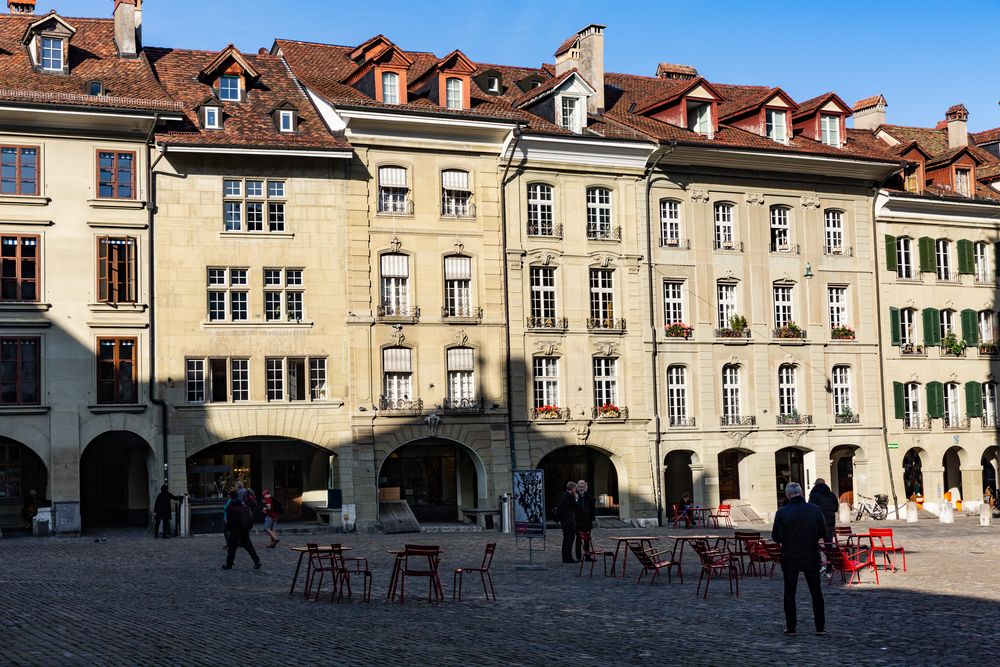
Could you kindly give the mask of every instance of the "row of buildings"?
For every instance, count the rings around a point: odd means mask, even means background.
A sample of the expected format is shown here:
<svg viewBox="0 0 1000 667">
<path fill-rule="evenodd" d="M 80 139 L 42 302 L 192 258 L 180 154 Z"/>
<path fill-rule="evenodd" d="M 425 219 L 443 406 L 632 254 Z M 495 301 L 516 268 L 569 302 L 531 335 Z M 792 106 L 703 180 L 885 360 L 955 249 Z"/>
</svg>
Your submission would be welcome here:
<svg viewBox="0 0 1000 667">
<path fill-rule="evenodd" d="M 974 498 L 997 479 L 997 266 L 1000 255 L 1000 129 L 970 135 L 964 106 L 953 106 L 935 129 L 891 125 L 881 95 L 849 105 L 832 92 L 798 102 L 779 87 L 711 83 L 690 66 L 660 63 L 649 76 L 604 71 L 604 26 L 589 25 L 557 48 L 554 64 L 525 67 L 479 63 L 457 50 L 441 55 L 404 50 L 382 34 L 349 47 L 279 39 L 261 52 L 179 50 L 142 44 L 142 0 L 109 1 L 110 19 L 36 15 L 33 0 L 10 1 L 0 20 L 0 374 L 0 524 L 14 524 L 30 489 L 52 503 L 60 532 L 109 523 L 144 525 L 160 483 L 192 493 L 196 511 L 215 512 L 225 488 L 238 478 L 274 490 L 294 517 L 328 504 L 354 503 L 361 524 L 376 522 L 379 498 L 404 497 L 423 521 L 459 521 L 465 510 L 495 508 L 515 469 L 543 468 L 551 495 L 568 479 L 590 479 L 602 513 L 654 524 L 685 491 L 705 506 L 731 499 L 768 513 L 788 482 L 828 478 L 835 492 L 924 496 L 932 510 L 950 489 Z"/>
</svg>

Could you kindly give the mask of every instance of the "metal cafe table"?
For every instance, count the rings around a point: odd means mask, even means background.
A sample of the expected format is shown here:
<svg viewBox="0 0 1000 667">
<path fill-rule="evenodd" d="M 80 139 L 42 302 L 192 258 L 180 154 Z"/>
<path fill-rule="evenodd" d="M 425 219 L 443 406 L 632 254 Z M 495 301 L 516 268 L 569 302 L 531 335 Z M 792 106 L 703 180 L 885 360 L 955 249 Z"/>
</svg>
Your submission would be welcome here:
<svg viewBox="0 0 1000 667">
<path fill-rule="evenodd" d="M 289 548 L 290 551 L 295 552 L 299 554 L 289 593 L 289 595 L 293 595 L 302 562 L 304 557 L 309 551 L 308 546 L 294 546 Z M 334 547 L 330 545 L 318 545 L 316 550 L 319 555 L 329 555 L 335 552 Z M 307 565 L 307 572 L 306 576 L 308 580 L 312 565 L 311 560 Z M 345 547 L 341 546 L 338 551 L 342 552 L 351 551 L 351 547 Z"/>
<path fill-rule="evenodd" d="M 622 561 L 621 578 L 625 577 L 629 547 L 628 549 L 628 543 L 637 543 L 642 549 L 651 549 L 653 541 L 659 541 L 659 537 L 655 536 L 620 536 L 618 537 L 610 537 L 609 539 L 617 541 L 617 545 L 612 562 L 612 576 L 620 554 L 618 553 L 623 552 L 622 557 Z"/>
</svg>

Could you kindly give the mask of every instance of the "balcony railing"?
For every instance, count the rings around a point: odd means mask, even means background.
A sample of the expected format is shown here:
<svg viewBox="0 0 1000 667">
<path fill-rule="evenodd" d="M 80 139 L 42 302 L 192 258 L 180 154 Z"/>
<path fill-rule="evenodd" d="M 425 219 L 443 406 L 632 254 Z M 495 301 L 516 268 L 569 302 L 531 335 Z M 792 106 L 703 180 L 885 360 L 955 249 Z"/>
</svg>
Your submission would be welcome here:
<svg viewBox="0 0 1000 667">
<path fill-rule="evenodd" d="M 905 343 L 900 345 L 900 356 L 926 356 L 926 350 L 923 345 L 912 343 Z"/>
<path fill-rule="evenodd" d="M 692 428 L 696 426 L 696 422 L 694 417 L 669 417 L 668 422 L 668 428 Z"/>
<path fill-rule="evenodd" d="M 530 237 L 543 237 L 561 239 L 563 238 L 563 225 L 551 223 L 527 223 L 527 235 Z"/>
<path fill-rule="evenodd" d="M 930 420 L 927 418 L 914 415 L 904 415 L 903 420 L 903 430 L 930 430 Z"/>
<path fill-rule="evenodd" d="M 623 331 L 626 329 L 626 320 L 623 318 L 587 318 L 587 326 L 588 330 Z"/>
<path fill-rule="evenodd" d="M 915 272 L 911 270 L 907 273 L 901 274 L 897 272 L 897 281 L 904 282 L 912 282 L 923 283 L 923 277 L 921 273 Z"/>
<path fill-rule="evenodd" d="M 415 213 L 412 200 L 398 201 L 390 200 L 388 201 L 381 201 L 378 203 L 377 214 L 389 216 L 411 216 Z"/>
<path fill-rule="evenodd" d="M 970 418 L 957 415 L 946 415 L 943 419 L 943 428 L 946 430 L 970 430 Z"/>
<path fill-rule="evenodd" d="M 777 339 L 794 340 L 805 340 L 807 337 L 806 331 L 793 323 L 773 329 L 773 337 Z"/>
<path fill-rule="evenodd" d="M 990 355 L 996 355 L 1000 354 L 1000 347 L 995 343 L 980 343 L 978 346 L 978 351 L 979 355 L 989 356 Z"/>
<path fill-rule="evenodd" d="M 443 200 L 441 206 L 441 217 L 454 218 L 476 218 L 476 208 L 474 203 L 451 200 Z"/>
<path fill-rule="evenodd" d="M 568 329 L 568 319 L 564 317 L 533 317 L 526 317 L 526 328 L 531 329 L 562 330 Z"/>
<path fill-rule="evenodd" d="M 846 413 L 835 414 L 834 424 L 860 424 L 860 415 L 857 413 Z"/>
<path fill-rule="evenodd" d="M 715 328 L 715 338 L 732 339 L 751 339 L 751 333 L 749 328 L 739 330 L 727 327 Z"/>
<path fill-rule="evenodd" d="M 587 232 L 587 238 L 590 240 L 615 241 L 621 241 L 622 231 L 621 227 L 611 227 L 595 225 L 588 225 Z"/>
<path fill-rule="evenodd" d="M 805 414 L 780 414 L 776 416 L 776 423 L 779 425 L 813 425 L 813 419 L 811 415 Z"/>
<path fill-rule="evenodd" d="M 664 248 L 673 249 L 690 250 L 690 239 L 670 238 L 666 238 L 660 237 L 660 246 Z"/>
<path fill-rule="evenodd" d="M 940 345 L 940 352 L 941 356 L 965 357 L 967 348 L 962 346 L 948 347 L 950 346 Z"/>
<path fill-rule="evenodd" d="M 530 412 L 530 416 L 532 420 L 567 420 L 570 416 L 570 408 L 562 408 L 555 406 L 534 407 Z"/>
<path fill-rule="evenodd" d="M 841 246 L 824 246 L 824 254 L 828 256 L 836 256 L 853 257 L 853 247 L 840 245 Z"/>
<path fill-rule="evenodd" d="M 380 304 L 377 308 L 377 316 L 379 320 L 388 321 L 417 321 L 420 317 L 420 308 L 416 306 L 403 306 L 396 304 Z"/>
<path fill-rule="evenodd" d="M 596 406 L 592 408 L 592 419 L 599 420 L 625 420 L 629 418 L 629 412 L 627 407 L 610 405 L 612 406 Z"/>
<path fill-rule="evenodd" d="M 724 241 L 714 240 L 714 250 L 725 252 L 743 252 L 743 243 L 734 241 Z"/>
<path fill-rule="evenodd" d="M 757 421 L 755 416 L 749 416 L 729 415 L 729 416 L 720 416 L 720 425 L 723 427 L 756 427 Z"/>
<path fill-rule="evenodd" d="M 996 274 L 988 272 L 976 272 L 974 275 L 974 283 L 978 285 L 983 285 L 996 286 Z"/>
<path fill-rule="evenodd" d="M 991 416 L 987 414 L 983 414 L 980 418 L 980 424 L 981 428 L 986 429 L 996 429 L 998 426 L 998 421 L 996 416 Z"/>
<path fill-rule="evenodd" d="M 776 243 L 772 242 L 770 245 L 770 253 L 777 254 L 800 254 L 800 248 L 799 244 L 783 243 Z"/>
<path fill-rule="evenodd" d="M 478 414 L 482 412 L 483 406 L 482 399 L 476 398 L 447 398 L 443 403 L 442 407 L 445 414 L 457 415 L 468 414 Z"/>
<path fill-rule="evenodd" d="M 465 305 L 463 306 L 443 306 L 441 310 L 441 315 L 442 319 L 482 319 L 483 315 L 483 308 Z"/>
<path fill-rule="evenodd" d="M 410 399 L 406 398 L 398 399 L 391 399 L 381 395 L 379 402 L 379 411 L 394 414 L 419 414 L 423 409 L 423 401 L 420 399 Z"/>
</svg>

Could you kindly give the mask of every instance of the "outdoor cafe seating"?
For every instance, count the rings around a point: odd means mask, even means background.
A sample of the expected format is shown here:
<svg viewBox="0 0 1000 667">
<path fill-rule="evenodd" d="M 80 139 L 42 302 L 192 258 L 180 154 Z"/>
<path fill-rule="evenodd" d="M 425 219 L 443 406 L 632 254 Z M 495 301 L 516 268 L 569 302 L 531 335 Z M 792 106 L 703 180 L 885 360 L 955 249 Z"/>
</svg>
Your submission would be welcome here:
<svg viewBox="0 0 1000 667">
<path fill-rule="evenodd" d="M 661 559 L 662 555 L 671 551 L 668 549 L 657 551 L 647 548 L 636 542 L 629 542 L 627 545 L 642 568 L 635 583 L 640 583 L 643 577 L 647 572 L 652 573 L 650 584 L 651 586 L 659 575 L 660 570 L 665 568 L 667 572 L 668 582 L 672 581 L 671 576 L 671 569 L 676 566 L 680 572 L 679 564 L 667 559 Z"/>
<path fill-rule="evenodd" d="M 496 543 L 490 543 L 486 545 L 483 561 L 480 566 L 460 567 L 455 569 L 453 575 L 453 602 L 457 598 L 460 602 L 462 594 L 462 582 L 466 573 L 479 573 L 482 580 L 485 595 L 488 601 L 492 592 L 492 600 L 496 600 L 495 591 L 490 573 L 491 566 L 496 547 Z M 489 590 L 487 590 L 487 582 L 489 585 Z"/>
<path fill-rule="evenodd" d="M 590 567 L 589 578 L 593 576 L 594 567 L 599 556 L 603 560 L 604 572 L 605 577 L 609 576 L 608 569 L 608 558 L 612 560 L 611 576 L 614 576 L 614 561 L 615 555 L 613 552 L 596 548 L 593 543 L 592 536 L 590 531 L 579 531 L 578 538 L 581 544 L 581 555 L 583 556 L 580 562 L 580 568 L 577 576 L 581 577 L 586 563 L 590 562 Z"/>
<path fill-rule="evenodd" d="M 428 601 L 438 602 L 444 600 L 443 589 L 438 571 L 442 551 L 438 545 L 424 545 L 406 544 L 402 551 L 391 552 L 395 556 L 393 572 L 390 581 L 390 588 L 387 596 L 389 600 L 395 601 L 397 585 L 399 589 L 401 603 L 405 602 L 405 584 L 408 577 L 424 578 L 428 579 Z"/>
<path fill-rule="evenodd" d="M 895 543 L 892 528 L 872 528 L 868 530 L 872 541 L 872 548 L 873 554 L 880 554 L 882 557 L 882 566 L 884 570 L 888 570 L 891 565 L 894 572 L 897 568 L 893 559 L 898 552 L 902 557 L 903 572 L 906 573 L 906 557 L 904 547 Z"/>
<path fill-rule="evenodd" d="M 828 584 L 832 582 L 834 573 L 839 572 L 844 583 L 853 583 L 856 576 L 857 583 L 861 583 L 861 572 L 870 568 L 874 573 L 876 586 L 879 582 L 878 573 L 872 551 L 865 549 L 857 549 L 851 550 L 837 543 L 828 544 L 822 542 L 821 547 L 828 565 L 832 568 Z"/>
<path fill-rule="evenodd" d="M 741 573 L 734 554 L 730 553 L 726 548 L 715 549 L 708 547 L 707 540 L 692 541 L 692 545 L 698 555 L 701 562 L 701 570 L 696 591 L 696 595 L 700 592 L 703 579 L 707 576 L 703 598 L 707 598 L 708 591 L 712 578 L 717 575 L 721 576 L 724 571 L 728 574 L 731 594 L 735 591 L 736 596 L 739 597 L 739 579 Z"/>
</svg>

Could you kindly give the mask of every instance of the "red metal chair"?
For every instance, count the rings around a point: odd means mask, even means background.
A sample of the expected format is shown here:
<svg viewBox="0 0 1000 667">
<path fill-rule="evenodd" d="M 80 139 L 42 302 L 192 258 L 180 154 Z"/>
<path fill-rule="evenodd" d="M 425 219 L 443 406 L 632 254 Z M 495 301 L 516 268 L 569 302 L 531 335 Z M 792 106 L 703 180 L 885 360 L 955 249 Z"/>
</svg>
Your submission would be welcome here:
<svg viewBox="0 0 1000 667">
<path fill-rule="evenodd" d="M 773 578 L 773 573 L 777 565 L 781 565 L 781 545 L 775 542 L 766 541 L 761 544 L 767 552 L 771 562 L 771 566 L 769 578 Z"/>
<path fill-rule="evenodd" d="M 719 528 L 720 521 L 724 521 L 727 528 L 728 527 L 733 527 L 731 519 L 731 504 L 720 504 L 716 512 L 710 512 L 709 517 L 713 522 L 715 528 Z"/>
<path fill-rule="evenodd" d="M 735 531 L 734 537 L 736 545 L 736 550 L 732 555 L 738 560 L 741 574 L 745 574 L 749 572 L 756 573 L 754 555 L 757 545 L 760 541 L 761 536 L 759 531 Z M 747 564 L 744 563 L 744 558 L 748 560 Z"/>
<path fill-rule="evenodd" d="M 586 563 L 590 561 L 590 570 L 589 577 L 592 578 L 595 565 L 598 557 L 603 558 L 604 570 L 604 576 L 608 577 L 608 559 L 612 559 L 612 571 L 611 576 L 614 576 L 614 552 L 597 549 L 593 546 L 591 532 L 587 531 L 579 531 L 577 535 L 581 545 L 582 556 L 578 573 L 578 577 L 582 577 L 583 570 Z"/>
<path fill-rule="evenodd" d="M 373 576 L 368 567 L 367 559 L 358 557 L 349 558 L 345 557 L 340 544 L 331 544 L 331 558 L 334 568 L 334 586 L 331 595 L 331 603 L 335 598 L 337 602 L 343 599 L 343 589 L 346 584 L 348 599 L 352 599 L 352 590 L 350 580 L 352 574 L 359 574 L 363 576 L 363 598 L 364 602 L 370 602 Z M 353 569 L 347 566 L 352 563 Z"/>
<path fill-rule="evenodd" d="M 684 512 L 682 506 L 679 504 L 672 504 L 672 511 L 673 515 L 671 519 L 674 528 L 679 528 L 679 523 L 683 520 L 686 528 L 690 529 L 692 524 L 692 520 L 690 516 Z"/>
<path fill-rule="evenodd" d="M 748 557 L 749 563 L 748 571 L 752 571 L 759 577 L 763 577 L 767 572 L 767 566 L 771 563 L 771 571 L 773 574 L 773 560 L 770 552 L 767 548 L 767 542 L 763 539 L 749 544 L 749 549 Z"/>
<path fill-rule="evenodd" d="M 462 567 L 454 569 L 453 580 L 453 601 L 457 598 L 460 602 L 462 594 L 462 582 L 465 573 L 476 572 L 480 573 L 486 598 L 488 601 L 492 592 L 492 599 L 496 601 L 495 591 L 490 574 L 490 568 L 496 547 L 496 543 L 490 543 L 486 545 L 483 561 L 481 567 Z M 489 584 L 489 590 L 487 590 L 487 581 Z"/>
<path fill-rule="evenodd" d="M 440 561 L 440 546 L 426 546 L 406 544 L 400 557 L 399 572 L 400 596 L 401 603 L 405 603 L 405 582 L 407 577 L 420 577 L 428 579 L 429 591 L 428 601 L 444 601 L 443 590 L 438 572 L 438 568 Z"/>
<path fill-rule="evenodd" d="M 906 572 L 906 562 L 905 549 L 901 546 L 894 544 L 893 528 L 871 528 L 869 531 L 872 541 L 872 549 L 874 553 L 881 554 L 883 563 L 882 565 L 884 570 L 888 570 L 888 565 L 892 565 L 893 572 L 897 569 L 893 559 L 896 553 L 901 553 L 904 573 Z"/>
<path fill-rule="evenodd" d="M 308 555 L 308 559 L 304 596 L 308 599 L 311 592 L 316 573 L 319 574 L 314 601 L 318 600 L 325 574 L 329 573 L 334 576 L 334 588 L 336 588 L 336 576 L 337 566 L 333 559 L 333 554 L 329 553 L 319 552 L 318 544 L 312 543 L 307 543 Z"/>
<path fill-rule="evenodd" d="M 661 569 L 666 568 L 668 579 L 668 583 L 672 581 L 670 572 L 673 567 L 677 567 L 680 572 L 679 564 L 669 560 L 661 560 L 660 556 L 672 550 L 653 551 L 643 548 L 638 542 L 629 542 L 628 547 L 634 555 L 642 568 L 636 582 L 638 584 L 646 572 L 652 572 L 650 586 L 654 583 Z"/>
<path fill-rule="evenodd" d="M 853 530 L 850 526 L 839 526 L 834 528 L 834 538 L 838 543 L 842 543 L 843 546 L 850 546 L 850 540 Z"/>
<path fill-rule="evenodd" d="M 879 584 L 878 575 L 878 570 L 872 555 L 868 550 L 849 551 L 838 544 L 830 544 L 820 543 L 828 564 L 833 568 L 828 583 L 832 583 L 833 573 L 839 570 L 843 582 L 852 584 L 857 575 L 857 583 L 861 583 L 861 571 L 870 567 L 874 573 L 876 586 Z M 861 555 L 865 556 L 864 560 L 859 559 Z M 846 577 L 848 572 L 851 578 Z"/>
<path fill-rule="evenodd" d="M 733 554 L 725 550 L 707 549 L 707 543 L 702 541 L 693 541 L 692 545 L 700 559 L 702 566 L 696 591 L 696 596 L 700 591 L 700 587 L 703 579 L 707 573 L 706 588 L 702 598 L 707 598 L 708 589 L 713 576 L 717 574 L 721 575 L 724 570 L 728 573 L 731 593 L 733 593 L 735 580 L 735 594 L 739 598 L 739 583 L 740 571 Z"/>
</svg>

